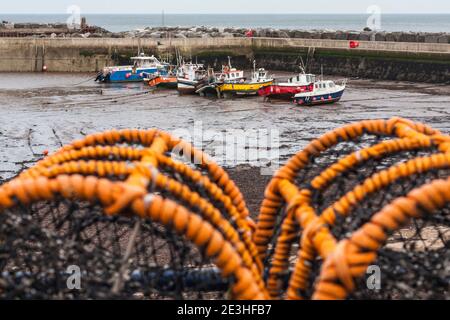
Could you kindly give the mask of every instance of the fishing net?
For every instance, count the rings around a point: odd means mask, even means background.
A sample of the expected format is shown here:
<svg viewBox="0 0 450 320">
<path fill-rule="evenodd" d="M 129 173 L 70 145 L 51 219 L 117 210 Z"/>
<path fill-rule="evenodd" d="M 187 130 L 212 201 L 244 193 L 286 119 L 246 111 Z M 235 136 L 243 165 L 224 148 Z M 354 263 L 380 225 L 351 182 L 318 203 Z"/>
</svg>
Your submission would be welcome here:
<svg viewBox="0 0 450 320">
<path fill-rule="evenodd" d="M 159 130 L 120 130 L 90 135 L 62 148 L 0 187 L 0 298 L 41 299 L 359 299 L 448 299 L 450 283 L 449 225 L 450 195 L 450 138 L 425 125 L 398 118 L 364 121 L 336 129 L 311 142 L 306 148 L 292 157 L 268 183 L 256 225 L 250 217 L 242 194 L 223 169 L 186 142 Z"/>
</svg>

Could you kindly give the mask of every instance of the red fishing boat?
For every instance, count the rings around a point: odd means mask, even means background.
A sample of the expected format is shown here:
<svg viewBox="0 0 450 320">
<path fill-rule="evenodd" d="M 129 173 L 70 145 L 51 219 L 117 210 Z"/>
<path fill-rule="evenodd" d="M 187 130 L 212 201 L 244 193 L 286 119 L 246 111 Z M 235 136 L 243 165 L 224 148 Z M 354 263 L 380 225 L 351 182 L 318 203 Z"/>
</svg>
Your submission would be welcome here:
<svg viewBox="0 0 450 320">
<path fill-rule="evenodd" d="M 305 92 L 309 92 L 313 90 L 314 83 L 316 79 L 315 75 L 311 74 L 300 73 L 296 76 L 291 78 L 286 82 L 281 82 L 262 88 L 258 92 L 258 94 L 266 98 L 270 98 L 292 100 L 296 94 Z"/>
</svg>

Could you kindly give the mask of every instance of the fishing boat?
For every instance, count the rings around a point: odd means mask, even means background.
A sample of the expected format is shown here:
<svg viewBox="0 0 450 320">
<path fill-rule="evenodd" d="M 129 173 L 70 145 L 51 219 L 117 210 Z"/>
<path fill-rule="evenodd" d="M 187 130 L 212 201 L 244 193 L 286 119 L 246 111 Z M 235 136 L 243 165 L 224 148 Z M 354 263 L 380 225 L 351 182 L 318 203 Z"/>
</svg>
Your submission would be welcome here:
<svg viewBox="0 0 450 320">
<path fill-rule="evenodd" d="M 269 99 L 273 98 L 276 99 L 281 99 L 292 100 L 296 94 L 312 91 L 313 89 L 313 85 L 316 80 L 316 76 L 312 74 L 307 74 L 303 72 L 295 76 L 288 79 L 287 82 L 281 82 L 277 83 L 261 88 L 258 92 L 259 95 Z"/>
<path fill-rule="evenodd" d="M 309 105 L 316 105 L 334 103 L 340 100 L 345 90 L 347 80 L 345 79 L 338 86 L 334 81 L 328 80 L 323 80 L 315 81 L 311 91 L 303 92 L 296 94 L 293 101 L 299 105 L 311 106 Z"/>
<path fill-rule="evenodd" d="M 158 73 L 162 75 L 166 75 L 167 73 L 168 64 L 160 62 L 156 57 L 152 56 L 148 56 L 143 53 L 139 55 L 131 58 L 133 65 L 123 66 L 117 66 L 107 67 L 102 70 L 98 75 L 95 81 L 107 83 L 124 82 L 139 82 L 143 81 L 145 77 L 149 74 L 153 74 Z"/>
<path fill-rule="evenodd" d="M 161 75 L 155 75 L 154 77 L 147 79 L 144 80 L 148 82 L 148 83 L 150 87 L 159 87 L 171 89 L 177 89 L 177 77 L 173 75 L 165 75 L 167 76 Z"/>
<path fill-rule="evenodd" d="M 158 88 L 177 89 L 177 85 L 176 66 L 171 65 L 168 68 L 167 74 L 162 74 L 158 72 L 157 72 L 153 74 L 144 73 L 145 79 L 144 77 L 144 82 L 148 83 L 149 86 L 153 88 Z"/>
<path fill-rule="evenodd" d="M 245 81 L 244 71 L 236 69 L 231 66 L 231 62 L 229 57 L 228 65 L 222 67 L 222 71 L 219 73 L 215 73 L 213 69 L 208 69 L 208 81 L 203 84 L 200 88 L 195 91 L 202 96 L 209 94 L 216 94 L 220 97 L 220 92 L 219 87 L 225 83 L 237 83 Z"/>
<path fill-rule="evenodd" d="M 185 63 L 180 66 L 177 72 L 177 87 L 180 94 L 191 94 L 196 92 L 207 80 L 207 72 L 202 64 Z"/>
<path fill-rule="evenodd" d="M 254 65 L 254 70 L 251 78 L 249 81 L 245 81 L 245 78 L 241 78 L 237 80 L 228 81 L 225 79 L 223 84 L 218 87 L 220 93 L 224 94 L 228 93 L 240 95 L 253 95 L 257 94 L 260 89 L 264 87 L 272 85 L 274 80 L 269 76 L 267 71 L 263 68 L 256 69 Z"/>
</svg>

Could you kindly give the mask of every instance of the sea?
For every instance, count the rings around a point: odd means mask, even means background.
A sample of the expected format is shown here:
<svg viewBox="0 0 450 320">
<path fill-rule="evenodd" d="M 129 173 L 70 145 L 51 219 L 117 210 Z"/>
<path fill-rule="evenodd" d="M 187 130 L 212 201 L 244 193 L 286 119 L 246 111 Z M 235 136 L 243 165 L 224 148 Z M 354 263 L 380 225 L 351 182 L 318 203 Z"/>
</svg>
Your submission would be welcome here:
<svg viewBox="0 0 450 320">
<path fill-rule="evenodd" d="M 367 26 L 369 15 L 365 14 L 164 14 L 83 14 L 89 24 L 102 27 L 112 32 L 117 32 L 141 29 L 148 27 L 171 26 L 203 26 L 224 28 L 229 27 L 260 28 L 293 29 L 310 30 L 314 29 L 327 30 L 348 30 L 361 31 Z M 382 14 L 380 21 L 380 30 L 385 31 L 443 32 L 450 32 L 450 14 Z M 70 16 L 66 14 L 0 14 L 0 20 L 18 23 L 23 22 L 47 23 L 66 22 Z"/>
</svg>

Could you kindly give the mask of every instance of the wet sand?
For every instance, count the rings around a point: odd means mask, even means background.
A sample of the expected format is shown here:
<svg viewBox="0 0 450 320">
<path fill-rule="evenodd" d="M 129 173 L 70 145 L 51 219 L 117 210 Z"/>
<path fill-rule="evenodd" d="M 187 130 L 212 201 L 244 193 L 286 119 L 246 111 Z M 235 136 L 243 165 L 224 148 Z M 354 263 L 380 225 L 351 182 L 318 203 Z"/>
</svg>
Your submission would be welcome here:
<svg viewBox="0 0 450 320">
<path fill-rule="evenodd" d="M 136 128 L 145 129 L 154 127 L 173 132 L 181 127 L 193 133 L 194 123 L 201 121 L 203 130 L 213 130 L 220 134 L 230 129 L 278 130 L 280 135 L 279 151 L 280 159 L 273 157 L 272 161 L 281 163 L 305 146 L 311 139 L 331 129 L 355 121 L 399 116 L 426 123 L 446 133 L 450 133 L 450 85 L 436 85 L 351 79 L 342 101 L 336 104 L 312 107 L 299 107 L 289 102 L 266 102 L 260 97 L 225 99 L 205 98 L 197 96 L 179 96 L 176 91 L 160 90 L 153 92 L 144 84 L 98 85 L 93 82 L 93 74 L 6 74 L 0 78 L 0 181 L 13 177 L 21 170 L 40 159 L 44 150 L 55 151 L 62 145 L 87 134 L 114 128 Z M 254 213 L 259 203 L 269 176 L 259 176 L 260 170 L 251 168 L 264 165 L 255 157 L 258 147 L 249 146 L 255 153 L 249 158 L 230 163 L 217 158 L 218 162 L 225 166 L 233 178 L 246 194 L 246 200 Z M 217 145 L 215 136 L 205 138 L 203 147 L 208 154 L 215 156 Z M 277 75 L 286 75 L 281 72 L 273 72 Z"/>
</svg>

